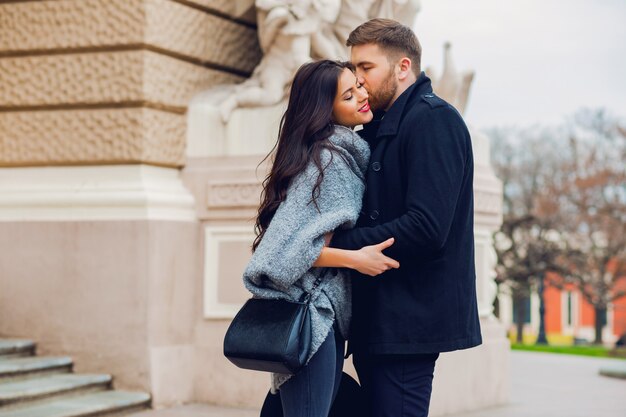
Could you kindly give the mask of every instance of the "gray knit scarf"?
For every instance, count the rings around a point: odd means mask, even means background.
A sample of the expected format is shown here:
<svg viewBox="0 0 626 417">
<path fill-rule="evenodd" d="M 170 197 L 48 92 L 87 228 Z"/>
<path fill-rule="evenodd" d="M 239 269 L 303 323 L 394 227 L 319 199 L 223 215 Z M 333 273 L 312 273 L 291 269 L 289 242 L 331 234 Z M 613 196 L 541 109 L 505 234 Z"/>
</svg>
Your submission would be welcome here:
<svg viewBox="0 0 626 417">
<path fill-rule="evenodd" d="M 366 142 L 350 129 L 342 126 L 335 126 L 334 132 L 329 139 L 336 150 L 323 150 L 321 156 L 324 175 L 316 205 L 312 201 L 312 193 L 319 171 L 312 161 L 304 171 L 293 179 L 287 191 L 286 198 L 280 205 L 273 217 L 260 243 L 246 268 L 243 278 L 246 288 L 256 297 L 270 299 L 286 299 L 294 301 L 299 300 L 304 291 L 310 292 L 318 277 L 323 278 L 311 296 L 312 348 L 307 363 L 325 340 L 335 320 L 342 336 L 347 339 L 351 313 L 350 283 L 346 274 L 340 270 L 312 267 L 324 245 L 324 235 L 338 228 L 349 228 L 354 226 L 360 212 L 364 187 L 365 174 L 369 161 L 370 151 Z M 272 374 L 271 392 L 275 392 L 291 376 L 281 374 Z"/>
</svg>

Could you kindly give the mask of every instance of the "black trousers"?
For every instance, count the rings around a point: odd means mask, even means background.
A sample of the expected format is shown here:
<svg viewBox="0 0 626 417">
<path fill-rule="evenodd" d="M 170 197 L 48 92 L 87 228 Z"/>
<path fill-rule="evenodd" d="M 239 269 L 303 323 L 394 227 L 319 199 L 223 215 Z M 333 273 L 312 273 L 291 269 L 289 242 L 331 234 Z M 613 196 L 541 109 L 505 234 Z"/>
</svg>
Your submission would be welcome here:
<svg viewBox="0 0 626 417">
<path fill-rule="evenodd" d="M 432 385 L 435 363 L 440 354 L 386 355 L 379 355 L 354 353 L 353 361 L 362 387 L 371 413 L 368 417 L 427 417 L 432 389 Z"/>
</svg>

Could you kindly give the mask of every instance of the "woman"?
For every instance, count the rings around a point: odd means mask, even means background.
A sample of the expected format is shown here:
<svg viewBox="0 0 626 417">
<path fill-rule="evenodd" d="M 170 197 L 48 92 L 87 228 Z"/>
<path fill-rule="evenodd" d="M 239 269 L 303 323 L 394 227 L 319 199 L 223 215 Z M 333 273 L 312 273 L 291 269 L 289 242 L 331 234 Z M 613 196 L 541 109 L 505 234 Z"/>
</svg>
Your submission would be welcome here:
<svg viewBox="0 0 626 417">
<path fill-rule="evenodd" d="M 354 252 L 325 247 L 333 230 L 339 227 L 353 227 L 360 211 L 366 171 L 370 155 L 367 143 L 352 130 L 355 126 L 369 122 L 373 116 L 369 108 L 367 91 L 357 83 L 351 64 L 325 60 L 305 64 L 297 71 L 292 86 L 287 109 L 282 119 L 272 168 L 264 183 L 262 199 L 256 222 L 257 237 L 253 244 L 253 256 L 244 273 L 244 284 L 257 297 L 299 300 L 305 290 L 311 294 L 312 348 L 306 366 L 295 376 L 272 374 L 272 391 L 280 390 L 284 416 L 326 417 L 339 386 L 343 364 L 344 342 L 348 332 L 351 311 L 350 298 L 350 284 L 344 272 L 330 267 L 348 267 L 369 275 L 376 275 L 390 268 L 398 268 L 398 263 L 382 254 L 382 250 L 393 243 L 393 239 Z"/>
</svg>

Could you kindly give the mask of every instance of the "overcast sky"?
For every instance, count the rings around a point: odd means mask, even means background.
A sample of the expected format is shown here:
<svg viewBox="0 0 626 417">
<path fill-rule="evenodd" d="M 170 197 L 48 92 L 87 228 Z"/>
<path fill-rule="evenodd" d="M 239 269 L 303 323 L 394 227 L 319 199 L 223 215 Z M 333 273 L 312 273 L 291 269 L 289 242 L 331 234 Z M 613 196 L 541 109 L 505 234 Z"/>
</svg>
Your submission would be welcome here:
<svg viewBox="0 0 626 417">
<path fill-rule="evenodd" d="M 454 62 L 459 70 L 474 69 L 476 73 L 465 118 L 471 124 L 481 127 L 508 125 L 557 124 L 581 107 L 604 107 L 620 117 L 626 117 L 626 0 L 422 0 L 422 7 L 414 27 L 423 46 L 423 67 L 434 66 L 441 71 L 443 59 L 443 45 L 446 40 L 452 42 Z"/>
</svg>

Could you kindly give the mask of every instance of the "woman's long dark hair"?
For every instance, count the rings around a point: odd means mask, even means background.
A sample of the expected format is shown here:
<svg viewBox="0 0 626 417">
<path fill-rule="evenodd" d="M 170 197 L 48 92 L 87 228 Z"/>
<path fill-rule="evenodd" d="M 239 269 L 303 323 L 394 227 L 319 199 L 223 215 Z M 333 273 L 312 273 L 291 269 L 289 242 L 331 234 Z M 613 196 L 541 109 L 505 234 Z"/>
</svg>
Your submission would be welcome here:
<svg viewBox="0 0 626 417">
<path fill-rule="evenodd" d="M 287 190 L 292 180 L 306 168 L 311 160 L 318 167 L 319 174 L 312 192 L 311 201 L 317 206 L 316 200 L 319 195 L 319 188 L 323 179 L 323 169 L 321 159 L 321 152 L 323 148 L 331 149 L 333 145 L 327 140 L 333 132 L 332 115 L 339 77 L 347 67 L 354 72 L 354 68 L 350 63 L 327 60 L 321 60 L 302 65 L 295 75 L 291 88 L 287 109 L 281 119 L 278 140 L 271 152 L 264 160 L 275 152 L 271 170 L 263 182 L 263 189 L 255 225 L 256 236 L 251 249 L 256 250 L 268 226 L 280 204 L 285 200 Z"/>
</svg>

